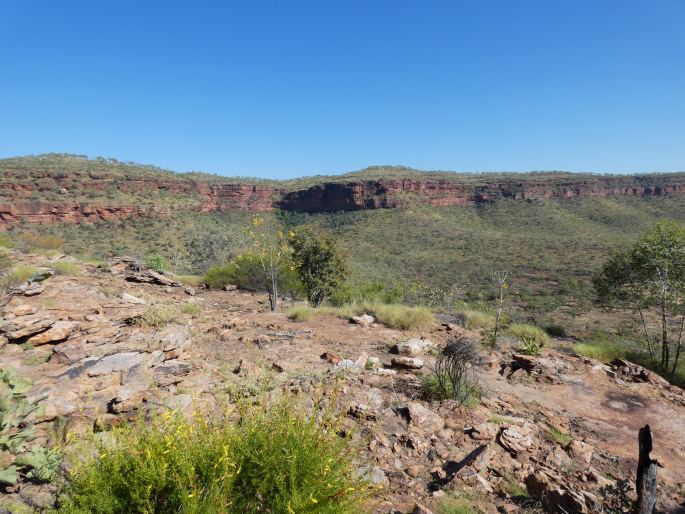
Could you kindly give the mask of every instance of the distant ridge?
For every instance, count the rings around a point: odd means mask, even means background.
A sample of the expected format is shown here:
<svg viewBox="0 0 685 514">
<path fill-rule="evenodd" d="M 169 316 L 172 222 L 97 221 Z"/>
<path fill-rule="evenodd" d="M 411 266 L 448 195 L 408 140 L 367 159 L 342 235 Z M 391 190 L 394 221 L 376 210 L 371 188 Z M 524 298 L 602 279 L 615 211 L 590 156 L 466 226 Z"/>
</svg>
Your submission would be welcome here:
<svg viewBox="0 0 685 514">
<path fill-rule="evenodd" d="M 15 222 L 86 222 L 123 219 L 139 216 L 161 216 L 176 212 L 213 212 L 230 210 L 265 211 L 276 209 L 310 212 L 341 211 L 384 208 L 398 208 L 416 204 L 437 206 L 472 205 L 497 201 L 501 199 L 532 200 L 543 198 L 561 199 L 579 197 L 630 196 L 635 197 L 685 194 L 685 173 L 662 173 L 631 175 L 615 175 L 551 171 L 522 173 L 460 173 L 441 171 L 423 171 L 401 166 L 374 166 L 340 175 L 307 177 L 282 181 L 237 177 L 226 177 L 198 172 L 179 173 L 153 166 L 102 158 L 89 159 L 82 155 L 60 154 L 41 155 L 0 159 L 0 224 L 5 225 Z"/>
</svg>

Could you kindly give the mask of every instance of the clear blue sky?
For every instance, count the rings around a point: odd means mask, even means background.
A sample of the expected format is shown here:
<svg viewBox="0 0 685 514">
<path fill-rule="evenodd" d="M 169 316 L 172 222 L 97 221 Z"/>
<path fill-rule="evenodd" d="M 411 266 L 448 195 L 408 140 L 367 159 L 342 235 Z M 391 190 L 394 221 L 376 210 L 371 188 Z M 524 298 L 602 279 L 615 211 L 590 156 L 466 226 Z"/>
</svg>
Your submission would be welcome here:
<svg viewBox="0 0 685 514">
<path fill-rule="evenodd" d="M 151 163 L 177 170 L 204 170 L 223 174 L 283 177 L 348 171 L 376 164 L 400 164 L 419 168 L 469 171 L 562 169 L 575 171 L 628 172 L 685 170 L 685 0 L 424 0 L 198 1 L 0 0 L 0 156 L 66 152 Z"/>
</svg>

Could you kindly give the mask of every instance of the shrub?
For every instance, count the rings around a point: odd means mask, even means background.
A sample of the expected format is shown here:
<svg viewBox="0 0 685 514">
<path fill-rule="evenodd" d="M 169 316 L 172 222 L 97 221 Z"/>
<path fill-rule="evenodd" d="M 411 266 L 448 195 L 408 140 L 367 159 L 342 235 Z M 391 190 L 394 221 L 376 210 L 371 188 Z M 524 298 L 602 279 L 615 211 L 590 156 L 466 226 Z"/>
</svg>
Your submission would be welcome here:
<svg viewBox="0 0 685 514">
<path fill-rule="evenodd" d="M 311 320 L 315 314 L 314 310 L 306 306 L 299 306 L 290 308 L 287 313 L 289 319 L 296 322 L 302 322 Z"/>
<path fill-rule="evenodd" d="M 182 284 L 186 286 L 198 287 L 204 283 L 203 277 L 196 275 L 175 275 L 175 279 Z"/>
<path fill-rule="evenodd" d="M 147 422 L 141 421 L 133 426 L 114 429 L 107 439 L 92 439 L 86 448 L 75 448 L 72 452 L 75 461 L 71 477 L 60 495 L 61 513 L 103 513 L 154 512 L 159 514 L 227 512 L 288 514 L 294 512 L 306 512 L 351 514 L 363 511 L 362 505 L 369 491 L 369 486 L 354 476 L 354 456 L 349 439 L 338 436 L 337 430 L 338 418 L 325 413 L 317 413 L 307 416 L 289 402 L 279 401 L 268 407 L 241 406 L 236 421 L 208 422 L 199 417 L 194 423 L 168 413 Z"/>
<path fill-rule="evenodd" d="M 541 328 L 528 324 L 514 324 L 507 328 L 506 333 L 523 341 L 524 338 L 528 338 L 533 340 L 541 347 L 548 343 L 549 343 L 549 336 Z"/>
<path fill-rule="evenodd" d="M 474 344 L 469 341 L 454 339 L 449 341 L 438 357 L 430 374 L 426 375 L 423 380 L 423 387 L 424 393 L 429 399 L 438 400 L 453 399 L 463 404 L 478 393 L 478 383 L 472 372 L 472 368 L 477 358 L 477 354 Z"/>
<path fill-rule="evenodd" d="M 222 288 L 228 284 L 234 284 L 243 289 L 254 291 L 261 291 L 266 290 L 266 284 L 264 278 L 264 273 L 257 257 L 252 254 L 248 253 L 240 255 L 226 265 L 210 268 L 203 277 L 204 283 L 213 288 Z M 278 289 L 281 293 L 299 297 L 302 291 L 302 286 L 291 264 L 286 262 L 281 270 L 278 280 Z"/>
<path fill-rule="evenodd" d="M 156 304 L 149 307 L 138 317 L 133 320 L 134 324 L 143 326 L 156 327 L 163 326 L 175 320 L 179 314 L 172 306 L 166 305 Z"/>
<path fill-rule="evenodd" d="M 519 352 L 526 355 L 537 356 L 541 355 L 541 350 L 544 345 L 538 341 L 535 337 L 528 335 L 524 335 L 519 338 L 521 342 L 521 346 L 519 348 Z"/>
<path fill-rule="evenodd" d="M 337 290 L 350 274 L 347 254 L 343 252 L 335 238 L 329 234 L 312 227 L 303 227 L 289 233 L 289 242 L 293 250 L 292 260 L 309 302 L 314 306 L 320 305 L 322 301 Z"/>
<path fill-rule="evenodd" d="M 0 485 L 15 484 L 23 475 L 27 478 L 39 481 L 51 481 L 56 477 L 61 461 L 59 453 L 36 444 L 29 444 L 35 437 L 33 424 L 29 420 L 31 415 L 41 410 L 43 406 L 36 401 L 27 399 L 26 393 L 31 387 L 31 381 L 17 376 L 13 368 L 0 369 L 0 458 Z"/>
<path fill-rule="evenodd" d="M 168 268 L 168 263 L 165 258 L 165 257 L 159 254 L 150 254 L 145 257 L 144 262 L 145 267 L 153 270 L 159 272 L 165 272 Z"/>
<path fill-rule="evenodd" d="M 12 240 L 10 238 L 8 234 L 4 233 L 0 233 L 0 248 L 12 248 L 13 246 Z"/>
<path fill-rule="evenodd" d="M 75 263 L 67 261 L 58 261 L 51 265 L 54 272 L 58 275 L 65 275 L 76 276 L 81 275 L 82 271 L 81 267 Z"/>
</svg>

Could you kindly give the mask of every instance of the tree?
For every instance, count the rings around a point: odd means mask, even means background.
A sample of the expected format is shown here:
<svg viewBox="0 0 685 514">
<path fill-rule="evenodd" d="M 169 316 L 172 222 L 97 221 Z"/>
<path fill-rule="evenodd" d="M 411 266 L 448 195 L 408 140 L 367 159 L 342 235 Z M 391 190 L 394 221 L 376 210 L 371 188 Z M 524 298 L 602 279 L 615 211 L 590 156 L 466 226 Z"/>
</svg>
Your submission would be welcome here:
<svg viewBox="0 0 685 514">
<path fill-rule="evenodd" d="M 293 262 L 305 290 L 308 300 L 313 306 L 317 306 L 343 284 L 349 275 L 348 259 L 333 236 L 313 227 L 303 227 L 289 233 L 289 241 L 293 251 Z"/>
<path fill-rule="evenodd" d="M 271 311 L 276 311 L 278 304 L 278 285 L 280 276 L 283 269 L 287 264 L 290 251 L 285 235 L 281 229 L 266 223 L 262 217 L 254 215 L 250 226 L 246 230 L 246 234 L 251 241 L 252 253 L 258 260 L 267 291 L 268 291 Z"/>
<path fill-rule="evenodd" d="M 658 361 L 662 372 L 667 373 L 671 362 L 671 347 L 675 344 L 675 355 L 672 361 L 671 373 L 675 372 L 680 357 L 683 332 L 685 324 L 685 229 L 671 221 L 658 224 L 642 236 L 630 251 L 612 256 L 604 265 L 601 271 L 593 280 L 599 304 L 631 306 L 639 318 L 650 357 Z"/>
</svg>

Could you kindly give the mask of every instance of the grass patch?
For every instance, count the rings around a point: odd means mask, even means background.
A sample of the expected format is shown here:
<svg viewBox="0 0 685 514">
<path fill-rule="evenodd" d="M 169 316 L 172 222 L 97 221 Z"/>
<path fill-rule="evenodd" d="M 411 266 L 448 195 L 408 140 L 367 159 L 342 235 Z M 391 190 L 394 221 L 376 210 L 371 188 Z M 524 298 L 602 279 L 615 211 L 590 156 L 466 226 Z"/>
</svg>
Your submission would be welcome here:
<svg viewBox="0 0 685 514">
<path fill-rule="evenodd" d="M 39 272 L 38 268 L 34 266 L 30 265 L 17 265 L 12 268 L 10 272 L 10 280 L 14 283 L 22 283 L 27 281 L 30 277 Z"/>
<path fill-rule="evenodd" d="M 202 276 L 194 275 L 175 275 L 174 278 L 183 285 L 185 286 L 198 287 L 204 283 Z"/>
<path fill-rule="evenodd" d="M 514 478 L 510 476 L 505 478 L 505 486 L 504 490 L 506 494 L 510 497 L 519 498 L 524 498 L 529 496 L 527 489 Z"/>
<path fill-rule="evenodd" d="M 573 350 L 579 355 L 598 360 L 602 362 L 609 362 L 617 358 L 625 357 L 627 352 L 626 349 L 615 343 L 607 341 L 592 341 L 590 342 L 580 343 L 573 345 Z"/>
<path fill-rule="evenodd" d="M 287 311 L 287 315 L 290 320 L 297 322 L 303 322 L 311 320 L 315 314 L 315 310 L 310 307 L 306 306 L 297 306 L 291 308 Z"/>
<path fill-rule="evenodd" d="M 435 321 L 434 315 L 428 308 L 422 307 L 412 307 L 403 305 L 391 304 L 366 304 L 364 310 L 365 312 L 375 317 L 376 319 L 390 328 L 404 331 L 409 330 L 422 330 L 427 329 L 434 325 Z"/>
<path fill-rule="evenodd" d="M 237 420 L 209 423 L 199 417 L 193 422 L 168 414 L 132 426 L 114 429 L 107 439 L 92 439 L 86 448 L 73 447 L 70 455 L 75 461 L 71 476 L 60 496 L 62 513 L 154 512 L 159 513 L 277 513 L 306 512 L 352 514 L 364 511 L 363 504 L 370 491 L 370 487 L 355 476 L 353 460 L 356 454 L 348 438 L 337 436 L 339 418 L 324 412 L 307 416 L 290 402 L 280 401 L 268 407 L 242 405 Z"/>
<path fill-rule="evenodd" d="M 157 304 L 149 307 L 138 317 L 133 320 L 134 324 L 142 326 L 155 327 L 161 327 L 177 319 L 178 313 L 176 309 L 168 305 Z"/>
<path fill-rule="evenodd" d="M 546 427 L 545 432 L 546 436 L 552 441 L 563 446 L 567 445 L 573 440 L 572 436 L 554 427 Z"/>
<path fill-rule="evenodd" d="M 476 310 L 468 309 L 461 312 L 464 317 L 464 324 L 467 329 L 474 330 L 486 330 L 493 329 L 495 325 L 495 316 L 492 314 Z"/>
<path fill-rule="evenodd" d="M 521 340 L 529 337 L 541 346 L 548 344 L 550 340 L 549 335 L 543 330 L 538 327 L 529 324 L 522 323 L 518 324 L 513 324 L 506 329 L 506 333 Z"/>
<path fill-rule="evenodd" d="M 52 269 L 57 275 L 78 276 L 82 274 L 82 268 L 77 264 L 72 262 L 66 261 L 58 261 L 51 265 Z"/>
<path fill-rule="evenodd" d="M 467 495 L 455 497 L 449 497 L 442 500 L 437 507 L 437 514 L 483 514 L 482 510 L 478 508 L 476 500 Z"/>
<path fill-rule="evenodd" d="M 182 306 L 181 311 L 182 313 L 188 315 L 196 315 L 202 312 L 202 307 L 200 305 L 192 303 L 186 303 Z"/>
<path fill-rule="evenodd" d="M 50 351 L 46 352 L 38 353 L 31 356 L 25 361 L 28 366 L 34 366 L 43 364 L 49 360 L 53 352 Z"/>
</svg>

